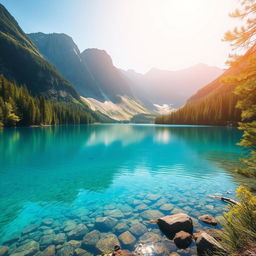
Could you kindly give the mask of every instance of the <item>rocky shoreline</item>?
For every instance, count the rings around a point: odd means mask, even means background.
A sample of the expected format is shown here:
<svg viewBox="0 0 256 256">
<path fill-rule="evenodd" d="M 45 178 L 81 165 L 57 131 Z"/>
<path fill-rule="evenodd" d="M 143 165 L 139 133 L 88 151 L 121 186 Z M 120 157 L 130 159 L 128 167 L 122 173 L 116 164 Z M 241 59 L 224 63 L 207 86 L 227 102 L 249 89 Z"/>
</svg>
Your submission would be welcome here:
<svg viewBox="0 0 256 256">
<path fill-rule="evenodd" d="M 71 215 L 61 218 L 48 218 L 42 219 L 40 223 L 35 223 L 24 228 L 21 233 L 4 242 L 0 249 L 0 256 L 28 256 L 33 255 L 40 256 L 44 255 L 49 256 L 69 256 L 73 255 L 78 256 L 107 255 L 134 255 L 138 256 L 147 255 L 167 255 L 171 256 L 196 255 L 205 255 L 206 251 L 214 252 L 216 249 L 224 251 L 219 242 L 218 231 L 213 228 L 208 228 L 218 225 L 222 218 L 221 216 L 214 217 L 208 214 L 195 217 L 190 216 L 184 211 L 189 208 L 186 205 L 183 209 L 175 207 L 168 199 L 162 197 L 158 194 L 149 194 L 144 198 L 132 200 L 133 209 L 128 203 L 118 205 L 114 203 L 105 205 L 101 214 L 95 210 L 89 210 L 85 208 L 79 208 L 74 210 Z M 206 210 L 214 207 L 207 204 Z M 207 202 L 213 202 L 212 199 L 207 199 Z"/>
</svg>

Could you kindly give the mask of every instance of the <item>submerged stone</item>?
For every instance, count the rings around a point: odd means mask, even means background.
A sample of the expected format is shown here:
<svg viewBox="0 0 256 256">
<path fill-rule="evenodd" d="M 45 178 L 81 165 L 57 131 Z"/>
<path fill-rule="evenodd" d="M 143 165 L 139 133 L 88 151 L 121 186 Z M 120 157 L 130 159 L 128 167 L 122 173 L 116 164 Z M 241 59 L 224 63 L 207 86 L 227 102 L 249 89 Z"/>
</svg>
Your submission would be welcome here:
<svg viewBox="0 0 256 256">
<path fill-rule="evenodd" d="M 44 247 L 44 248 L 48 246 L 49 245 L 53 244 L 53 242 L 55 237 L 56 236 L 52 234 L 50 235 L 45 235 L 41 237 L 40 242 L 40 247 Z"/>
<path fill-rule="evenodd" d="M 119 223 L 114 227 L 116 228 L 114 228 L 117 233 L 121 233 L 129 229 L 128 225 L 125 223 Z"/>
<path fill-rule="evenodd" d="M 107 204 L 109 205 L 105 205 L 104 208 L 104 209 L 108 210 L 112 210 L 116 208 L 116 204 Z"/>
<path fill-rule="evenodd" d="M 136 240 L 136 238 L 128 231 L 127 231 L 123 233 L 118 237 L 121 242 L 125 245 L 126 245 L 130 246 L 135 244 Z"/>
<path fill-rule="evenodd" d="M 152 232 L 146 232 L 145 234 L 140 237 L 140 242 L 145 243 L 155 243 L 160 241 L 161 239 L 160 235 Z"/>
<path fill-rule="evenodd" d="M 55 256 L 55 245 L 51 245 L 49 246 L 43 251 L 43 255 L 48 256 Z"/>
<path fill-rule="evenodd" d="M 171 212 L 172 214 L 176 214 L 185 213 L 182 209 L 178 208 L 174 208 Z"/>
<path fill-rule="evenodd" d="M 10 247 L 4 246 L 0 246 L 0 256 L 6 256 L 8 254 L 9 248 Z"/>
<path fill-rule="evenodd" d="M 217 225 L 217 220 L 212 216 L 208 214 L 204 215 L 203 215 L 199 217 L 199 220 L 207 224 L 209 224 L 215 226 Z"/>
<path fill-rule="evenodd" d="M 160 208 L 160 210 L 167 211 L 169 211 L 173 209 L 175 207 L 171 204 L 163 204 Z"/>
<path fill-rule="evenodd" d="M 115 210 L 106 210 L 104 211 L 104 215 L 109 216 L 115 218 L 123 218 L 124 216 L 124 215 L 121 210 L 117 209 L 113 209 Z"/>
<path fill-rule="evenodd" d="M 94 230 L 85 235 L 82 241 L 82 247 L 86 248 L 96 246 L 96 243 L 100 240 L 100 236 L 101 234 L 98 230 Z"/>
<path fill-rule="evenodd" d="M 25 256 L 32 255 L 39 251 L 39 243 L 35 241 L 31 241 L 29 242 L 24 244 L 15 249 L 11 255 L 14 256 Z"/>
<path fill-rule="evenodd" d="M 115 218 L 109 217 L 98 217 L 97 219 L 96 217 L 95 224 L 96 228 L 97 228 L 101 230 L 107 229 L 111 229 L 117 224 L 117 220 Z"/>
<path fill-rule="evenodd" d="M 134 205 L 138 205 L 142 203 L 142 200 L 138 200 L 137 199 L 133 200 L 132 204 Z"/>
<path fill-rule="evenodd" d="M 155 244 L 154 245 L 154 254 L 157 255 L 164 255 L 166 251 L 167 248 L 166 248 L 164 243 L 157 243 Z"/>
<path fill-rule="evenodd" d="M 48 218 L 43 220 L 42 219 L 42 224 L 46 225 L 47 226 L 51 226 L 52 225 L 54 220 L 52 218 Z"/>
<path fill-rule="evenodd" d="M 63 227 L 64 231 L 67 232 L 72 231 L 70 230 L 74 229 L 77 224 L 76 221 L 72 220 L 67 220 L 69 221 L 64 222 Z"/>
<path fill-rule="evenodd" d="M 75 251 L 75 255 L 78 256 L 92 256 L 94 255 L 81 248 L 76 248 Z"/>
<path fill-rule="evenodd" d="M 22 233 L 23 235 L 26 234 L 33 232 L 38 229 L 39 226 L 37 225 L 32 225 L 25 227 L 25 228 Z"/>
<path fill-rule="evenodd" d="M 121 204 L 120 209 L 124 214 L 126 213 L 128 213 L 132 212 L 132 208 L 127 204 L 123 205 L 122 206 Z"/>
<path fill-rule="evenodd" d="M 56 235 L 55 236 L 53 240 L 53 243 L 57 245 L 58 244 L 62 244 L 66 242 L 66 237 L 65 233 L 60 233 Z"/>
<path fill-rule="evenodd" d="M 137 223 L 133 224 L 129 230 L 130 232 L 137 236 L 139 236 L 147 232 L 147 230 L 146 226 L 140 223 Z"/>
<path fill-rule="evenodd" d="M 109 233 L 108 233 L 103 235 L 102 236 L 98 242 L 96 244 L 96 248 L 103 253 L 111 253 L 116 245 L 120 246 L 119 240 L 118 239 L 115 234 Z"/>
<path fill-rule="evenodd" d="M 67 242 L 69 243 L 67 244 L 69 244 L 75 248 L 79 248 L 81 246 L 81 242 L 76 240 L 71 240 Z"/>
<path fill-rule="evenodd" d="M 143 203 L 144 204 L 141 204 L 135 207 L 135 210 L 139 210 L 140 211 L 148 209 L 148 206 L 147 205 Z"/>
<path fill-rule="evenodd" d="M 43 231 L 43 234 L 46 235 L 54 234 L 55 233 L 53 229 L 47 229 Z"/>
<path fill-rule="evenodd" d="M 146 198 L 149 200 L 154 201 L 155 201 L 161 197 L 161 195 L 157 194 L 148 194 Z"/>
<path fill-rule="evenodd" d="M 166 203 L 167 201 L 167 199 L 163 198 L 161 199 L 160 199 L 153 205 L 156 207 L 158 207 Z"/>
<path fill-rule="evenodd" d="M 72 247 L 72 246 L 68 244 L 64 244 L 64 246 L 58 251 L 57 256 L 73 256 L 74 254 L 74 247 Z"/>
<path fill-rule="evenodd" d="M 148 220 L 161 218 L 162 217 L 164 216 L 160 211 L 156 210 L 147 210 L 141 213 L 141 215 L 142 217 Z"/>
<path fill-rule="evenodd" d="M 67 233 L 68 238 L 71 239 L 77 240 L 82 239 L 85 234 L 88 233 L 88 229 L 84 224 L 80 224 L 76 226 L 71 230 L 71 231 Z"/>
</svg>

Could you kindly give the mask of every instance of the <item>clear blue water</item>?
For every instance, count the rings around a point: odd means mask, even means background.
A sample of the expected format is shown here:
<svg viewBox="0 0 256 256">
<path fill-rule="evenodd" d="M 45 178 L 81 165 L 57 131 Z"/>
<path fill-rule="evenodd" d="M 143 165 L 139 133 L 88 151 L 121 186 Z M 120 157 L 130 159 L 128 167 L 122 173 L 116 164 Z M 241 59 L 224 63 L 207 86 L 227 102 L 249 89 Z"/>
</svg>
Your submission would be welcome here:
<svg viewBox="0 0 256 256">
<path fill-rule="evenodd" d="M 237 164 L 242 152 L 240 148 L 235 145 L 240 139 L 241 134 L 236 128 L 215 127 L 136 125 L 82 125 L 78 126 L 65 126 L 38 128 L 27 128 L 7 129 L 0 131 L 0 244 L 14 237 L 19 239 L 8 243 L 13 250 L 25 241 L 31 239 L 42 242 L 43 231 L 47 230 L 55 235 L 62 233 L 68 221 L 72 220 L 75 225 L 82 223 L 87 226 L 87 233 L 97 228 L 101 233 L 109 232 L 114 234 L 118 237 L 121 233 L 127 230 L 135 223 L 142 223 L 150 234 L 155 233 L 158 238 L 154 243 L 158 250 L 158 255 L 168 255 L 170 251 L 178 250 L 171 241 L 167 241 L 155 225 L 151 224 L 143 212 L 150 210 L 159 210 L 163 215 L 184 211 L 194 218 L 194 226 L 196 230 L 210 228 L 196 220 L 199 215 L 209 213 L 215 216 L 220 216 L 225 209 L 226 205 L 207 196 L 217 194 L 235 196 L 234 190 L 242 181 L 232 173 L 231 169 Z M 95 223 L 97 217 L 111 216 L 116 220 L 116 225 L 109 228 L 101 227 L 99 223 Z M 130 246 L 121 246 L 135 251 L 139 243 L 151 243 L 139 235 L 133 234 L 137 242 Z M 182 255 L 190 255 L 195 254 L 195 247 L 192 243 L 189 249 L 177 251 Z M 39 226 L 30 234 L 22 234 L 23 229 L 32 224 Z M 53 224 L 45 225 L 44 219 L 52 218 Z M 164 204 L 171 204 L 172 209 L 164 210 Z M 123 224 L 124 229 L 117 229 L 117 224 Z M 90 248 L 90 253 L 96 253 L 95 248 Z M 42 251 L 45 246 L 41 245 Z"/>
</svg>

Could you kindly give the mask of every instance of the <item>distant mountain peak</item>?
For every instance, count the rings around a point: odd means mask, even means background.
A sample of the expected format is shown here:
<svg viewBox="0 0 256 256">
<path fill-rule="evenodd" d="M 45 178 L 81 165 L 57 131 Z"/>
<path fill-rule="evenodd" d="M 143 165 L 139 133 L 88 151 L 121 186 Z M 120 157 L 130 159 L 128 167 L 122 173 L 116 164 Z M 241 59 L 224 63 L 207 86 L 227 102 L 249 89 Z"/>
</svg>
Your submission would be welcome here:
<svg viewBox="0 0 256 256">
<path fill-rule="evenodd" d="M 81 53 L 81 55 L 82 57 L 87 58 L 92 58 L 96 61 L 97 60 L 101 61 L 101 64 L 110 65 L 111 65 L 112 67 L 113 63 L 111 56 L 104 50 L 96 48 L 89 48 L 85 50 Z"/>
</svg>

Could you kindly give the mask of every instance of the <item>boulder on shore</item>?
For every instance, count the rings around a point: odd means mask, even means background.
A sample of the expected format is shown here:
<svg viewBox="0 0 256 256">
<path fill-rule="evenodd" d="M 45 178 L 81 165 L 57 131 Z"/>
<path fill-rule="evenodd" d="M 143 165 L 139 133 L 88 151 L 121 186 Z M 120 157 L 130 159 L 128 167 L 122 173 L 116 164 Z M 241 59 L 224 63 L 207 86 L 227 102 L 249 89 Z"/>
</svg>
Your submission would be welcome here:
<svg viewBox="0 0 256 256">
<path fill-rule="evenodd" d="M 217 220 L 212 216 L 208 214 L 204 215 L 203 215 L 199 217 L 199 220 L 207 224 L 209 224 L 215 226 L 217 225 Z"/>
<path fill-rule="evenodd" d="M 217 252 L 221 252 L 225 254 L 225 250 L 219 242 L 211 236 L 205 232 L 202 232 L 200 236 L 197 238 L 196 242 L 198 255 L 201 256 L 209 255 L 213 255 Z"/>
<path fill-rule="evenodd" d="M 191 217 L 186 214 L 182 213 L 178 214 L 172 215 L 169 215 L 158 219 L 157 223 L 160 229 L 168 238 L 172 240 L 174 238 L 175 234 L 181 231 L 184 231 L 190 234 L 192 234 L 193 230 L 193 225 Z"/>
<path fill-rule="evenodd" d="M 220 230 L 214 229 L 210 229 L 206 230 L 200 230 L 193 234 L 194 239 L 195 241 L 200 237 L 203 232 L 204 232 L 211 236 L 218 241 L 221 241 L 220 232 Z"/>
<path fill-rule="evenodd" d="M 176 246 L 180 249 L 186 249 L 192 242 L 192 236 L 191 234 L 184 231 L 181 231 L 177 233 L 176 234 L 174 238 L 174 242 Z"/>
</svg>

